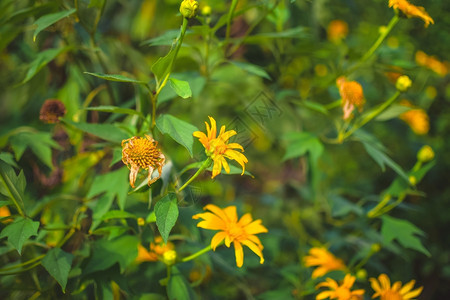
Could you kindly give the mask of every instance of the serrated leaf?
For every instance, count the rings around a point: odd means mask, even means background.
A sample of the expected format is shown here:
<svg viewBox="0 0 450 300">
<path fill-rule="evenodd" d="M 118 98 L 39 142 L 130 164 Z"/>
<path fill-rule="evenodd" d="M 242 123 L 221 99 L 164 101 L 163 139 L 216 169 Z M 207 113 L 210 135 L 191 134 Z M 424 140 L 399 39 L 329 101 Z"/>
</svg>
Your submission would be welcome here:
<svg viewBox="0 0 450 300">
<path fill-rule="evenodd" d="M 416 250 L 430 257 L 431 255 L 429 251 L 423 246 L 420 240 L 416 235 L 424 235 L 423 231 L 416 227 L 416 226 L 405 220 L 398 219 L 385 215 L 382 218 L 382 223 L 381 234 L 385 243 L 389 243 L 396 239 L 403 247 Z"/>
<path fill-rule="evenodd" d="M 123 131 L 114 125 L 112 124 L 103 124 L 81 123 L 77 123 L 65 118 L 60 119 L 66 123 L 73 126 L 78 129 L 85 132 L 92 134 L 107 141 L 108 141 L 120 144 L 123 140 L 129 138 L 128 134 Z"/>
<path fill-rule="evenodd" d="M 143 84 L 147 84 L 146 82 L 134 79 L 123 75 L 117 74 L 105 74 L 89 72 L 82 72 L 85 74 L 91 75 L 96 77 L 110 81 L 120 82 L 131 83 Z"/>
<path fill-rule="evenodd" d="M 160 132 L 164 134 L 168 134 L 172 138 L 187 149 L 193 158 L 193 143 L 194 141 L 193 132 L 198 131 L 197 127 L 191 124 L 181 120 L 173 116 L 166 114 L 162 114 L 156 121 L 156 125 Z"/>
<path fill-rule="evenodd" d="M 116 210 L 113 210 L 109 211 L 102 216 L 101 220 L 118 219 L 124 219 L 128 218 L 137 219 L 137 218 L 134 214 L 124 211 Z"/>
<path fill-rule="evenodd" d="M 71 10 L 54 13 L 42 16 L 38 20 L 37 19 L 33 25 L 37 25 L 37 27 L 33 35 L 33 41 L 35 41 L 38 34 L 43 30 L 64 18 L 70 15 L 75 12 L 76 12 L 76 9 L 71 9 Z"/>
<path fill-rule="evenodd" d="M 125 166 L 115 171 L 100 175 L 95 178 L 87 195 L 87 198 L 91 198 L 102 193 L 106 193 L 112 197 L 117 197 L 117 201 L 120 208 L 122 211 L 124 208 L 127 195 L 129 187 L 128 182 L 128 170 Z"/>
<path fill-rule="evenodd" d="M 175 55 L 175 47 L 172 46 L 171 49 L 167 55 L 163 57 L 161 57 L 152 65 L 151 69 L 155 77 L 158 84 L 159 85 L 161 84 L 165 77 L 169 74 L 172 62 L 173 62 Z"/>
<path fill-rule="evenodd" d="M 30 67 L 25 77 L 21 83 L 22 84 L 26 83 L 27 82 L 31 79 L 44 67 L 51 61 L 64 52 L 68 51 L 71 47 L 65 47 L 61 48 L 58 48 L 45 50 L 39 53 L 32 63 L 31 61 Z"/>
<path fill-rule="evenodd" d="M 11 243 L 21 256 L 22 247 L 24 243 L 31 237 L 37 235 L 38 228 L 40 223 L 36 221 L 32 221 L 31 219 L 21 217 L 17 217 L 15 221 L 4 228 L 1 233 L 0 238 L 7 237 L 9 243 Z"/>
<path fill-rule="evenodd" d="M 15 161 L 12 154 L 8 152 L 1 152 L 0 155 L 0 160 L 2 160 L 8 164 L 16 168 L 17 169 L 19 169 L 19 167 Z"/>
<path fill-rule="evenodd" d="M 105 270 L 119 262 L 121 273 L 124 273 L 125 268 L 133 262 L 137 256 L 138 252 L 138 247 L 139 241 L 137 237 L 129 235 L 125 235 L 111 241 L 103 239 L 95 242 L 92 248 L 92 254 L 90 259 L 83 271 L 85 275 L 98 271 Z"/>
<path fill-rule="evenodd" d="M 24 211 L 24 206 L 23 195 L 26 184 L 26 181 L 22 171 L 17 175 L 12 167 L 1 160 L 0 161 L 0 193 L 14 201 L 19 207 L 21 211 Z"/>
<path fill-rule="evenodd" d="M 267 72 L 261 67 L 250 63 L 244 62 L 242 62 L 230 61 L 230 63 L 236 66 L 249 73 L 266 79 L 271 80 L 271 78 Z"/>
<path fill-rule="evenodd" d="M 190 285 L 178 269 L 174 265 L 171 268 L 171 275 L 167 285 L 167 293 L 169 300 L 178 300 L 182 299 L 185 300 L 196 299 L 195 294 L 192 289 Z"/>
<path fill-rule="evenodd" d="M 60 285 L 65 294 L 65 290 L 69 274 L 74 256 L 72 254 L 65 252 L 59 248 L 52 248 L 46 255 L 42 260 L 42 265 L 49 273 Z"/>
<path fill-rule="evenodd" d="M 156 203 L 155 207 L 156 223 L 159 231 L 165 243 L 167 243 L 170 232 L 174 226 L 177 220 L 179 212 L 176 197 L 173 193 L 169 193 Z"/>
<path fill-rule="evenodd" d="M 86 110 L 95 111 L 107 112 L 112 113 L 124 114 L 133 115 L 138 115 L 142 118 L 144 118 L 145 117 L 141 113 L 137 111 L 132 109 L 124 108 L 113 106 L 98 106 L 94 107 L 90 107 L 84 109 Z"/>
<path fill-rule="evenodd" d="M 192 92 L 189 83 L 186 81 L 180 80 L 173 78 L 169 78 L 169 84 L 176 94 L 185 99 L 191 97 L 192 97 Z"/>
<path fill-rule="evenodd" d="M 375 118 L 376 121 L 386 121 L 397 117 L 401 114 L 410 110 L 411 110 L 411 108 L 403 105 L 397 105 L 393 104 L 395 105 L 390 106 Z"/>
</svg>

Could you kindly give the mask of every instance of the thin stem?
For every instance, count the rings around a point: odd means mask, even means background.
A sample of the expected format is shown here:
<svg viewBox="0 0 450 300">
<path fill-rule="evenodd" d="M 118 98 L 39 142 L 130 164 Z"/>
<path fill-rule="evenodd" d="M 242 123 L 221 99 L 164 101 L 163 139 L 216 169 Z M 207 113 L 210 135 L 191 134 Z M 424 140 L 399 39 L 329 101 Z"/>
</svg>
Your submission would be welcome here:
<svg viewBox="0 0 450 300">
<path fill-rule="evenodd" d="M 208 157 L 194 175 L 181 187 L 180 188 L 177 192 L 179 192 L 183 190 L 185 188 L 202 172 L 211 164 L 212 160 L 212 159 Z"/>
<path fill-rule="evenodd" d="M 232 1 L 228 14 L 227 20 L 226 35 L 226 41 L 228 41 L 230 37 L 231 25 L 231 21 L 238 2 L 237 0 L 232 0 Z"/>
<path fill-rule="evenodd" d="M 211 245 L 208 245 L 208 246 L 197 252 L 189 256 L 182 259 L 181 262 L 186 262 L 192 260 L 201 255 L 212 250 L 212 249 Z"/>
</svg>

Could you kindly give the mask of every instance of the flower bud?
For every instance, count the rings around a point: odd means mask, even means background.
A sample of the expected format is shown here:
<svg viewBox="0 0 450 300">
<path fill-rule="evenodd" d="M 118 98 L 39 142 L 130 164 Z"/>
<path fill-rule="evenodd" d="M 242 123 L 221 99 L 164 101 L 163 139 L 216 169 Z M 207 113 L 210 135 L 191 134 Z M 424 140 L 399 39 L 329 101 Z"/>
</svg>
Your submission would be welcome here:
<svg viewBox="0 0 450 300">
<path fill-rule="evenodd" d="M 355 274 L 358 279 L 365 280 L 367 277 L 367 271 L 365 269 L 361 269 L 357 271 L 356 274 Z"/>
<path fill-rule="evenodd" d="M 207 16 L 209 16 L 211 14 L 211 10 L 212 11 L 210 6 L 209 5 L 205 5 L 205 7 L 204 5 L 201 11 L 202 15 Z"/>
<path fill-rule="evenodd" d="M 412 83 L 411 79 L 407 76 L 405 75 L 401 75 L 397 80 L 396 85 L 396 89 L 401 92 L 405 92 L 411 87 Z"/>
<path fill-rule="evenodd" d="M 426 162 L 431 161 L 434 157 L 435 155 L 433 150 L 430 146 L 426 145 L 419 150 L 417 157 L 418 161 L 422 162 Z"/>
<path fill-rule="evenodd" d="M 376 243 L 375 243 L 371 245 L 371 252 L 375 253 L 380 251 L 381 249 L 381 248 L 380 244 Z"/>
<path fill-rule="evenodd" d="M 137 220 L 138 227 L 139 226 L 144 226 L 145 224 L 145 220 L 141 217 L 140 216 Z"/>
<path fill-rule="evenodd" d="M 189 19 L 195 16 L 198 8 L 199 6 L 198 2 L 194 0 L 183 0 L 183 1 L 180 6 L 180 12 L 182 16 Z"/>
<path fill-rule="evenodd" d="M 173 265 L 175 263 L 177 256 L 177 254 L 175 250 L 169 250 L 165 252 L 164 251 L 163 258 L 163 262 L 167 265 Z"/>
<path fill-rule="evenodd" d="M 417 178 L 414 176 L 409 176 L 409 183 L 413 186 L 415 186 L 417 183 Z"/>
</svg>

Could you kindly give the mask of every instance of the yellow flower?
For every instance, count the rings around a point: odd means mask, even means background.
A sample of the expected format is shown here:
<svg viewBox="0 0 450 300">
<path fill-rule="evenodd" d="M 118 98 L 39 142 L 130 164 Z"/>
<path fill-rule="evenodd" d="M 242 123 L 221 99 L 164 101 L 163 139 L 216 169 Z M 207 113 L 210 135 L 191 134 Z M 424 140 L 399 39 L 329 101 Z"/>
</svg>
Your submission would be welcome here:
<svg viewBox="0 0 450 300">
<path fill-rule="evenodd" d="M 161 177 L 162 169 L 165 161 L 165 157 L 157 147 L 158 142 L 154 141 L 150 136 L 146 135 L 146 138 L 138 137 L 134 137 L 122 141 L 122 161 L 130 170 L 129 178 L 130 184 L 134 189 L 137 175 L 140 168 L 147 170 L 148 168 L 148 184 L 149 186 L 154 182 Z M 156 167 L 158 170 L 158 177 L 151 179 L 151 175 Z"/>
<path fill-rule="evenodd" d="M 374 278 L 369 279 L 372 287 L 376 293 L 371 297 L 373 298 L 380 297 L 381 300 L 411 300 L 419 295 L 424 287 L 420 287 L 412 291 L 415 281 L 416 280 L 412 280 L 406 284 L 402 287 L 401 282 L 397 281 L 391 287 L 390 280 L 386 274 L 382 274 L 378 276 L 378 280 Z"/>
<path fill-rule="evenodd" d="M 9 208 L 7 206 L 4 206 L 0 207 L 0 218 L 5 218 L 11 216 L 11 214 Z M 6 219 L 1 221 L 3 223 L 7 223 L 12 222 L 12 219 Z"/>
<path fill-rule="evenodd" d="M 163 260 L 164 258 L 165 253 L 170 251 L 174 251 L 174 244 L 170 242 L 169 241 L 166 245 L 163 241 L 162 237 L 159 236 L 155 238 L 154 242 L 150 242 L 150 251 L 147 250 L 144 246 L 140 245 L 138 247 L 138 255 L 136 259 L 136 262 L 154 261 L 158 261 L 159 259 Z"/>
<path fill-rule="evenodd" d="M 342 270 L 346 269 L 344 262 L 340 259 L 336 258 L 333 254 L 327 251 L 325 248 L 314 247 L 309 250 L 309 255 L 304 258 L 305 266 L 309 267 L 314 266 L 318 266 L 312 273 L 312 278 L 320 277 L 331 271 L 336 270 Z"/>
<path fill-rule="evenodd" d="M 365 100 L 362 87 L 358 82 L 354 81 L 348 81 L 343 75 L 336 80 L 337 87 L 338 85 L 340 95 L 342 99 L 342 103 L 341 104 L 343 108 L 343 119 L 346 120 L 350 118 L 355 107 L 356 106 L 361 112 L 365 103 Z"/>
<path fill-rule="evenodd" d="M 404 100 L 400 102 L 401 105 L 414 108 L 410 110 L 401 114 L 400 114 L 399 118 L 408 124 L 415 134 L 419 135 L 423 135 L 429 132 L 429 118 L 425 110 L 419 108 L 415 108 L 408 100 Z"/>
<path fill-rule="evenodd" d="M 193 216 L 193 219 L 204 219 L 196 225 L 198 227 L 213 230 L 219 230 L 221 231 L 215 234 L 211 241 L 211 246 L 214 251 L 224 240 L 225 244 L 228 248 L 233 242 L 235 250 L 236 263 L 238 267 L 242 267 L 244 258 L 242 245 L 245 245 L 260 257 L 260 264 L 264 263 L 264 260 L 262 252 L 263 247 L 259 239 L 255 234 L 268 232 L 267 228 L 264 227 L 260 219 L 253 221 L 252 216 L 248 213 L 242 216 L 239 221 L 236 210 L 236 206 L 229 206 L 223 209 L 211 204 L 204 206 L 204 210 L 208 210 L 211 212 L 200 213 Z"/>
<path fill-rule="evenodd" d="M 334 20 L 329 23 L 327 30 L 328 39 L 332 42 L 337 43 L 341 42 L 348 34 L 348 25 L 345 21 L 341 20 Z"/>
<path fill-rule="evenodd" d="M 420 18 L 424 21 L 425 25 L 425 27 L 428 27 L 430 23 L 434 25 L 434 20 L 430 17 L 423 7 L 416 6 L 411 4 L 406 0 L 389 0 L 389 7 L 393 7 L 394 9 L 398 9 L 402 11 L 408 18 L 412 17 L 416 17 Z"/>
<path fill-rule="evenodd" d="M 317 285 L 316 288 L 317 289 L 321 287 L 328 287 L 331 289 L 328 291 L 324 291 L 320 293 L 316 296 L 316 300 L 326 299 L 326 298 L 342 300 L 355 300 L 362 299 L 362 295 L 364 294 L 364 290 L 360 289 L 352 291 L 350 291 L 355 281 L 355 277 L 347 273 L 344 279 L 342 285 L 338 285 L 336 281 L 330 278 L 326 278 L 326 282 L 323 282 Z"/>
<path fill-rule="evenodd" d="M 190 18 L 195 17 L 197 10 L 199 6 L 198 2 L 194 0 L 183 0 L 180 6 L 180 12 L 182 16 L 189 19 Z"/>
<path fill-rule="evenodd" d="M 443 77 L 448 74 L 448 62 L 444 63 L 440 61 L 435 57 L 433 56 L 428 56 L 425 52 L 418 50 L 415 55 L 415 59 L 417 64 L 425 67 L 431 70 L 440 76 Z"/>
<path fill-rule="evenodd" d="M 217 137 L 216 136 L 217 131 L 215 118 L 209 117 L 211 126 L 205 121 L 207 134 L 199 131 L 194 132 L 192 136 L 199 138 L 199 140 L 205 148 L 205 152 L 214 162 L 212 173 L 212 178 L 220 174 L 223 167 L 228 174 L 230 172 L 230 168 L 225 158 L 234 160 L 242 166 L 242 171 L 241 175 L 243 175 L 245 171 L 245 165 L 248 161 L 246 157 L 241 153 L 232 149 L 238 149 L 244 151 L 243 147 L 237 143 L 228 143 L 231 137 L 237 134 L 234 130 L 225 131 L 225 126 L 222 126 Z"/>
</svg>

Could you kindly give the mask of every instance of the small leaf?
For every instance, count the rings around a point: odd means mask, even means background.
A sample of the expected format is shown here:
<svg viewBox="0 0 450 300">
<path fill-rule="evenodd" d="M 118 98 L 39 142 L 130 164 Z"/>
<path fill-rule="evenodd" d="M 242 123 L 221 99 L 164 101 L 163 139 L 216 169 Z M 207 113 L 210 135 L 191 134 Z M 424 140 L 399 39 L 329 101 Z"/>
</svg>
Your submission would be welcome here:
<svg viewBox="0 0 450 300">
<path fill-rule="evenodd" d="M 134 115 L 138 115 L 143 118 L 145 117 L 139 112 L 133 109 L 124 108 L 113 106 L 108 106 L 104 106 L 89 107 L 84 109 L 92 111 L 97 111 L 122 114 Z"/>
<path fill-rule="evenodd" d="M 24 211 L 24 207 L 23 196 L 26 183 L 25 178 L 22 171 L 17 175 L 12 167 L 1 160 L 0 161 L 0 193 L 14 201 L 20 208 L 20 210 Z"/>
<path fill-rule="evenodd" d="M 122 211 L 124 208 L 128 190 L 129 189 L 128 180 L 128 170 L 125 166 L 115 171 L 100 175 L 95 178 L 87 195 L 88 199 L 100 194 L 104 192 L 112 197 L 117 197 L 117 201 L 120 208 Z"/>
<path fill-rule="evenodd" d="M 176 38 L 179 36 L 180 30 L 176 29 L 178 30 L 169 30 L 164 33 L 160 36 L 147 40 L 141 43 L 141 46 L 145 45 L 152 46 L 171 46 Z M 189 34 L 190 32 L 188 29 L 185 34 L 185 36 Z"/>
<path fill-rule="evenodd" d="M 46 255 L 42 260 L 42 265 L 49 273 L 60 285 L 65 294 L 65 290 L 69 274 L 74 256 L 72 254 L 65 252 L 59 248 L 52 248 Z"/>
<path fill-rule="evenodd" d="M 395 105 L 395 104 L 391 106 L 384 111 L 375 118 L 376 121 L 386 121 L 397 117 L 401 114 L 410 110 L 411 110 L 411 108 L 406 106 L 400 105 Z"/>
<path fill-rule="evenodd" d="M 21 254 L 22 248 L 24 243 L 31 237 L 37 235 L 38 228 L 40 223 L 36 221 L 32 221 L 31 219 L 21 217 L 17 217 L 15 221 L 4 228 L 0 235 L 0 238 L 6 237 L 8 238 L 8 242 L 12 244 L 19 254 Z"/>
<path fill-rule="evenodd" d="M 174 59 L 175 55 L 175 48 L 172 46 L 171 50 L 169 52 L 166 56 L 162 57 L 161 57 L 152 65 L 151 69 L 156 78 L 157 84 L 161 84 L 165 77 L 169 75 L 171 65 Z"/>
<path fill-rule="evenodd" d="M 75 12 L 76 12 L 76 9 L 71 9 L 71 10 L 54 13 L 42 16 L 38 20 L 37 19 L 33 25 L 37 25 L 37 27 L 33 35 L 33 41 L 35 41 L 38 34 L 43 30 L 57 22 L 62 19 L 70 15 Z"/>
<path fill-rule="evenodd" d="M 169 78 L 170 87 L 174 90 L 176 94 L 185 99 L 191 97 L 192 97 L 192 92 L 189 83 L 186 81 L 180 80 L 173 78 Z"/>
<path fill-rule="evenodd" d="M 187 149 L 193 158 L 193 143 L 194 141 L 193 132 L 198 131 L 196 127 L 171 115 L 163 114 L 156 121 L 156 125 L 160 132 L 164 134 L 168 134 L 172 138 Z"/>
<path fill-rule="evenodd" d="M 101 220 L 118 219 L 123 219 L 130 218 L 134 219 L 138 218 L 133 214 L 125 211 L 116 210 L 112 210 L 110 211 L 109 211 L 105 214 L 102 216 Z"/>
<path fill-rule="evenodd" d="M 230 63 L 236 66 L 249 73 L 266 79 L 271 80 L 271 78 L 267 72 L 262 68 L 259 66 L 249 63 L 245 62 L 241 62 L 231 61 Z"/>
<path fill-rule="evenodd" d="M 21 83 L 22 84 L 23 84 L 27 82 L 32 78 L 45 66 L 51 61 L 64 52 L 68 51 L 71 47 L 62 47 L 64 48 L 60 48 L 50 49 L 40 52 L 34 60 L 35 61 L 31 62 L 30 67 L 25 77 Z"/>
<path fill-rule="evenodd" d="M 103 79 L 110 81 L 121 82 L 132 83 L 143 84 L 147 84 L 146 82 L 138 80 L 118 74 L 104 74 L 88 72 L 83 72 L 86 74 L 90 75 Z"/>
<path fill-rule="evenodd" d="M 156 203 L 155 207 L 156 223 L 159 231 L 165 243 L 167 243 L 168 238 L 171 230 L 174 226 L 177 220 L 179 214 L 176 196 L 172 193 L 170 193 L 164 197 Z"/>
<path fill-rule="evenodd" d="M 405 220 L 398 219 L 385 215 L 381 217 L 383 222 L 382 225 L 381 232 L 383 239 L 385 243 L 389 243 L 395 239 L 404 247 L 416 250 L 430 257 L 431 255 L 429 251 L 424 247 L 420 240 L 416 235 L 424 235 L 423 231 L 416 227 L 416 226 Z"/>
<path fill-rule="evenodd" d="M 73 126 L 78 129 L 85 132 L 92 134 L 107 141 L 121 144 L 122 140 L 129 138 L 128 134 L 127 134 L 112 124 L 103 124 L 81 123 L 77 123 L 65 118 L 60 119 L 66 123 Z"/>
<path fill-rule="evenodd" d="M 309 152 L 313 163 L 316 163 L 318 159 L 323 152 L 324 148 L 319 138 L 311 133 L 307 132 L 292 132 L 284 135 L 284 139 L 288 140 L 288 145 L 283 160 L 287 160 L 293 158 L 302 156 Z"/>
<path fill-rule="evenodd" d="M 178 269 L 174 265 L 171 268 L 171 275 L 167 285 L 167 293 L 169 300 L 177 300 L 184 299 L 182 300 L 196 299 L 195 295 L 191 287 L 188 282 Z"/>
</svg>

